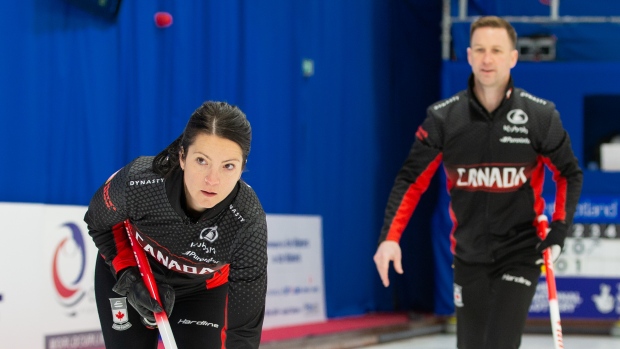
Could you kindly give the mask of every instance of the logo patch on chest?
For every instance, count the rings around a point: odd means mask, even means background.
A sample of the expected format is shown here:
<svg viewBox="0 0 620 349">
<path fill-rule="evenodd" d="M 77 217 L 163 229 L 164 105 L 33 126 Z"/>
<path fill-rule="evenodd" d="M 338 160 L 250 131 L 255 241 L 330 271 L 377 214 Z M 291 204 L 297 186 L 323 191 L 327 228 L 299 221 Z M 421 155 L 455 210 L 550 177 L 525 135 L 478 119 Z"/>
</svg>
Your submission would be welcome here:
<svg viewBox="0 0 620 349">
<path fill-rule="evenodd" d="M 530 142 L 529 138 L 521 137 L 517 137 L 505 136 L 501 138 L 498 140 L 502 143 L 519 144 L 530 144 Z"/>
<path fill-rule="evenodd" d="M 214 226 L 212 227 L 208 227 L 202 230 L 199 237 L 202 240 L 206 240 L 211 243 L 212 243 L 217 239 L 219 235 L 217 230 L 218 226 Z"/>
<path fill-rule="evenodd" d="M 507 114 L 507 120 L 511 123 L 515 125 L 522 125 L 528 122 L 528 116 L 523 110 L 519 109 L 512 109 L 514 110 L 510 110 Z"/>
</svg>

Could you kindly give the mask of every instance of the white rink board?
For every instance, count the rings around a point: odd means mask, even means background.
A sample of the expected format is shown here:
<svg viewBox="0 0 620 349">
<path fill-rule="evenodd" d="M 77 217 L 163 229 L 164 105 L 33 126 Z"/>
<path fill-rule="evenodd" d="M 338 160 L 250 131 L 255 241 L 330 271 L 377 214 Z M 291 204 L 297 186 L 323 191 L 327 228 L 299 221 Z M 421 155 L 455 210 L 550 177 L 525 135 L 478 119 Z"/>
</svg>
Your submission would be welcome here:
<svg viewBox="0 0 620 349">
<path fill-rule="evenodd" d="M 103 347 L 94 297 L 94 267 L 97 251 L 84 223 L 85 206 L 74 206 L 10 203 L 0 203 L 0 218 L 2 222 L 0 255 L 0 349 L 26 348 L 31 349 L 86 349 Z M 325 310 L 322 253 L 321 218 L 316 216 L 267 215 L 270 242 L 276 249 L 268 248 L 269 266 L 267 308 L 271 315 L 265 318 L 265 328 L 321 321 L 325 321 Z M 296 312 L 281 311 L 287 309 L 304 309 Z"/>
<path fill-rule="evenodd" d="M 0 293 L 2 297 L 0 304 L 0 349 L 27 348 L 45 348 L 45 336 L 50 334 L 77 333 L 95 330 L 100 328 L 93 296 L 93 280 L 96 249 L 89 237 L 83 219 L 86 207 L 74 206 L 58 206 L 35 204 L 0 203 L 0 218 L 3 223 L 3 242 L 0 246 L 0 262 L 3 266 L 0 270 Z"/>
<path fill-rule="evenodd" d="M 326 321 L 323 269 L 322 240 L 322 222 L 319 216 L 279 215 L 267 215 L 268 235 L 268 252 L 269 258 L 268 271 L 269 275 L 264 329 Z"/>
</svg>

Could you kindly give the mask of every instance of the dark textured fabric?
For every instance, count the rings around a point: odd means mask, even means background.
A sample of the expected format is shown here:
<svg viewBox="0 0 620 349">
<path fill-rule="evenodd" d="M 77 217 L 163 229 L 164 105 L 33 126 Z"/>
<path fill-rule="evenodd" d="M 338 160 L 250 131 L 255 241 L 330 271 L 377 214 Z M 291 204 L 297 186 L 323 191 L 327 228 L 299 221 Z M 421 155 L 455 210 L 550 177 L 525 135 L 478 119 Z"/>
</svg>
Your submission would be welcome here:
<svg viewBox="0 0 620 349">
<path fill-rule="evenodd" d="M 467 264 L 455 257 L 454 266 L 454 289 L 457 324 L 457 349 L 515 349 L 519 348 L 530 304 L 536 290 L 540 273 L 540 267 L 534 262 L 539 256 L 532 250 L 528 249 L 529 252 L 512 255 L 491 265 Z"/>
<path fill-rule="evenodd" d="M 582 172 L 572 151 L 569 136 L 562 126 L 558 112 L 552 102 L 536 97 L 510 84 L 507 88 L 505 98 L 496 110 L 489 114 L 474 97 L 471 79 L 470 87 L 447 99 L 430 106 L 427 117 L 416 133 L 416 140 L 405 163 L 398 174 L 388 201 L 380 240 L 399 240 L 407 220 L 428 184 L 428 178 L 435 172 L 436 164 L 442 160 L 447 177 L 447 188 L 451 196 L 451 215 L 454 226 L 451 237 L 453 254 L 468 262 L 491 263 L 514 251 L 530 247 L 534 249 L 539 240 L 534 226 L 536 217 L 543 213 L 544 201 L 541 196 L 544 179 L 544 164 L 551 169 L 557 184 L 556 205 L 553 220 L 561 220 L 570 225 L 579 198 L 582 182 Z"/>
<path fill-rule="evenodd" d="M 152 172 L 151 167 L 152 157 L 140 157 L 122 169 L 110 179 L 95 193 L 85 217 L 89 232 L 103 257 L 114 273 L 135 264 L 127 236 L 121 224 L 124 220 L 129 218 L 136 231 L 136 239 L 145 251 L 157 282 L 170 284 L 179 298 L 228 283 L 228 294 L 226 342 L 226 348 L 258 348 L 264 314 L 267 274 L 267 255 L 266 251 L 267 231 L 265 214 L 253 190 L 241 180 L 236 188 L 224 201 L 195 219 L 186 216 L 181 208 L 180 196 L 174 194 L 183 190 L 166 190 L 166 186 L 183 186 L 182 176 L 177 175 L 165 180 Z"/>
</svg>

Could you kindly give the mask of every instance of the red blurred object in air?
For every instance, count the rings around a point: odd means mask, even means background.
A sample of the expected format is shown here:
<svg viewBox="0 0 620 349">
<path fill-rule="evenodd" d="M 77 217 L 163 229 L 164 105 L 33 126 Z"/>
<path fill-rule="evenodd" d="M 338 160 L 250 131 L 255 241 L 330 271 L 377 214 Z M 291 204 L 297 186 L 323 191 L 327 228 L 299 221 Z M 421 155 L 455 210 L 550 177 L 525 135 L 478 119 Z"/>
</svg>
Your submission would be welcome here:
<svg viewBox="0 0 620 349">
<path fill-rule="evenodd" d="M 173 22 L 173 19 L 171 14 L 167 12 L 159 12 L 155 13 L 154 18 L 155 23 L 158 28 L 165 28 L 171 26 Z"/>
</svg>

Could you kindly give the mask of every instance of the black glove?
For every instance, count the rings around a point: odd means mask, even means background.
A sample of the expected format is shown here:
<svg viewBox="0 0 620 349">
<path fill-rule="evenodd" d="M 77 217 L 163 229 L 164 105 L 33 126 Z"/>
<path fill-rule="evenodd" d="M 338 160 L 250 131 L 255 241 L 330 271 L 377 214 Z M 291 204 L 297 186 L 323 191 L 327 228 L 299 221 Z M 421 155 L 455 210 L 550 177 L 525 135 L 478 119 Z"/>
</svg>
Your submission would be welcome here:
<svg viewBox="0 0 620 349">
<path fill-rule="evenodd" d="M 550 225 L 550 230 L 547 235 L 545 239 L 537 244 L 536 249 L 541 254 L 545 249 L 555 245 L 559 246 L 559 252 L 563 248 L 565 239 L 567 235 L 567 226 L 564 222 L 560 221 L 553 221 Z M 557 255 L 553 254 L 554 261 L 560 256 L 558 251 Z"/>
<path fill-rule="evenodd" d="M 161 312 L 163 309 L 155 299 L 151 298 L 149 291 L 143 281 L 140 273 L 138 267 L 130 267 L 121 271 L 120 275 L 113 289 L 113 291 L 123 296 L 126 296 L 128 301 L 141 316 L 148 327 L 154 327 L 156 323 L 153 313 Z M 168 316 L 170 316 L 174 305 L 175 297 L 175 293 L 172 287 L 166 284 L 158 284 L 159 294 Z"/>
</svg>

